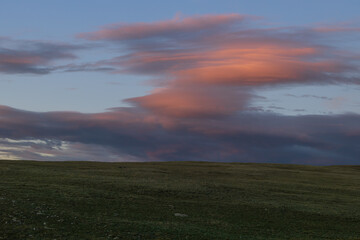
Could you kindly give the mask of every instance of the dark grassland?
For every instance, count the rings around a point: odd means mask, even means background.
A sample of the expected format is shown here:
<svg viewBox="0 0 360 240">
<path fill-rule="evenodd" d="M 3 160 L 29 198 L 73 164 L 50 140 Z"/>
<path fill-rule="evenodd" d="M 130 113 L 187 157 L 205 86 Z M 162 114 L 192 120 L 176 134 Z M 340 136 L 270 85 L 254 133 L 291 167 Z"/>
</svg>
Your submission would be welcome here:
<svg viewBox="0 0 360 240">
<path fill-rule="evenodd" d="M 18 161 L 0 161 L 0 239 L 20 240 L 25 239 L 168 239 L 299 239 L 360 239 L 360 166 L 338 166 L 324 167 L 266 164 L 210 163 L 187 162 L 145 163 L 46 162 Z"/>
</svg>

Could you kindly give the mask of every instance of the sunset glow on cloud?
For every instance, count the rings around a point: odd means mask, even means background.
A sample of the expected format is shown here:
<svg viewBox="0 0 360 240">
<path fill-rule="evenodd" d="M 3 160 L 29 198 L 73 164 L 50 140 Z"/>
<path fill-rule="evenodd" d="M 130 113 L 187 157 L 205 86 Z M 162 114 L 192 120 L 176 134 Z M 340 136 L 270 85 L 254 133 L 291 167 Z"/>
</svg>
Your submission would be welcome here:
<svg viewBox="0 0 360 240">
<path fill-rule="evenodd" d="M 183 18 L 179 17 L 171 20 L 151 23 L 120 24 L 109 26 L 95 32 L 79 34 L 78 37 L 96 41 L 105 41 L 128 48 L 129 54 L 119 56 L 110 60 L 108 64 L 119 68 L 118 73 L 127 72 L 135 74 L 150 75 L 161 79 L 161 88 L 147 96 L 127 100 L 159 114 L 172 115 L 177 117 L 232 114 L 239 110 L 244 110 L 252 88 L 260 86 L 268 86 L 280 84 L 307 84 L 311 83 L 328 84 L 336 82 L 350 82 L 358 80 L 348 76 L 357 71 L 355 62 L 351 59 L 351 55 L 332 47 L 318 43 L 320 37 L 313 35 L 304 37 L 304 31 L 311 33 L 313 29 L 303 29 L 298 33 L 287 30 L 256 27 L 256 18 L 234 14 L 227 15 L 211 15 Z"/>
<path fill-rule="evenodd" d="M 360 146 L 360 103 L 352 107 L 353 111 L 342 114 L 318 114 L 286 115 L 267 111 L 261 106 L 254 107 L 253 103 L 260 99 L 267 101 L 267 97 L 260 96 L 259 91 L 296 86 L 319 86 L 323 87 L 344 85 L 358 88 L 360 73 L 359 65 L 360 55 L 356 49 L 333 39 L 345 34 L 350 38 L 359 33 L 359 28 L 351 25 L 285 27 L 275 26 L 262 17 L 232 13 L 187 16 L 179 14 L 169 20 L 112 23 L 92 30 L 78 31 L 68 42 L 13 39 L 7 36 L 0 38 L 0 72 L 2 80 L 13 75 L 31 79 L 51 77 L 74 79 L 80 76 L 82 81 L 101 81 L 102 77 L 118 79 L 130 76 L 146 78 L 150 91 L 131 97 L 120 97 L 123 102 L 99 113 L 84 113 L 73 111 L 55 111 L 51 109 L 42 112 L 23 110 L 0 103 L 0 157 L 14 159 L 122 161 L 215 161 L 272 162 L 308 164 L 359 164 Z M 304 93 L 294 94 L 288 93 L 287 97 L 328 101 L 329 106 L 336 103 L 334 99 L 342 99 Z M 100 99 L 108 94 L 104 91 L 103 95 L 93 96 L 90 99 Z M 86 82 L 82 85 L 85 89 L 90 82 Z"/>
</svg>

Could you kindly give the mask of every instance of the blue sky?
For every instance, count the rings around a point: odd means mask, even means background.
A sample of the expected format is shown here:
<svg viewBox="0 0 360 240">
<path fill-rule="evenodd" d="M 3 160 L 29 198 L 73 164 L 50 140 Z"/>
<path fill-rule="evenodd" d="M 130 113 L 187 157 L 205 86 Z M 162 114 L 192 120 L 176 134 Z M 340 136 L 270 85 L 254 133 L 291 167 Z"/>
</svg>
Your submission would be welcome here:
<svg viewBox="0 0 360 240">
<path fill-rule="evenodd" d="M 315 125 L 308 126 L 307 137 L 297 135 L 298 129 L 289 128 L 299 119 L 316 118 L 329 117 L 338 124 L 360 114 L 359 73 L 360 45 L 358 41 L 360 33 L 359 2 L 355 1 L 228 1 L 191 0 L 187 1 L 44 1 L 14 1 L 3 0 L 0 6 L 0 105 L 4 115 L 4 122 L 0 122 L 0 139 L 18 139 L 21 144 L 17 151 L 13 150 L 14 141 L 3 140 L 3 154 L 9 158 L 22 158 L 43 159 L 50 154 L 55 160 L 68 159 L 72 152 L 81 160 L 89 156 L 80 153 L 94 144 L 105 160 L 111 155 L 118 159 L 143 159 L 164 160 L 170 158 L 179 159 L 179 149 L 187 149 L 190 160 L 205 160 L 204 156 L 197 155 L 173 139 L 176 131 L 189 131 L 204 142 L 195 152 L 201 152 L 212 144 L 224 144 L 224 161 L 234 161 L 244 147 L 242 140 L 237 147 L 231 146 L 214 136 L 209 139 L 202 135 L 210 129 L 202 129 L 200 135 L 198 124 L 224 131 L 230 126 L 243 134 L 241 119 L 250 117 L 261 121 L 271 121 L 269 125 L 254 126 L 248 125 L 249 129 L 258 128 L 269 134 L 281 135 L 274 121 L 285 121 L 297 143 L 283 148 L 273 157 L 291 155 L 294 163 L 309 163 L 311 157 L 308 150 L 300 151 L 298 147 L 309 149 L 303 140 L 320 134 L 310 145 L 315 148 L 317 163 L 322 164 L 326 155 L 336 162 L 347 161 L 353 163 L 352 156 L 342 156 L 343 152 L 326 152 L 321 146 L 328 144 L 334 146 L 339 143 L 324 143 L 320 133 L 314 133 Z M 47 120 L 46 126 L 63 125 L 69 124 L 67 116 L 86 122 L 97 129 L 104 138 L 124 139 L 143 138 L 132 132 L 125 136 L 119 126 L 126 125 L 129 111 L 134 119 L 144 119 L 136 128 L 152 129 L 154 124 L 163 128 L 164 133 L 147 136 L 157 139 L 166 135 L 171 145 L 159 149 L 144 142 L 138 143 L 139 153 L 134 154 L 133 145 L 127 147 L 81 138 L 82 130 L 65 136 L 49 134 L 61 130 L 45 129 L 35 133 L 31 131 L 39 126 L 29 126 L 15 116 L 36 116 Z M 246 151 L 241 161 L 264 161 L 255 150 Z M 348 136 L 351 129 L 358 128 L 352 120 L 349 129 L 333 129 L 332 136 L 341 133 Z M 30 147 L 34 140 L 36 144 L 49 145 L 52 150 L 35 150 Z M 10 123 L 18 122 L 25 125 L 17 126 L 25 131 L 16 132 Z M 105 135 L 110 128 L 122 136 Z M 61 150 L 53 148 L 54 143 L 64 146 Z M 58 119 L 47 116 L 54 111 Z"/>
</svg>

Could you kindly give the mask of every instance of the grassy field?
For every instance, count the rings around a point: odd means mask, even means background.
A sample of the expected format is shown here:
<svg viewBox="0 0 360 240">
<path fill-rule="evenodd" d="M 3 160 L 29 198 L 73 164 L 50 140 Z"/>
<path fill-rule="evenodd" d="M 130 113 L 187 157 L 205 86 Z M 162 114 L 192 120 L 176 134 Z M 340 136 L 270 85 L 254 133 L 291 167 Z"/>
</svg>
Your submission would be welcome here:
<svg viewBox="0 0 360 240">
<path fill-rule="evenodd" d="M 266 164 L 210 163 L 186 162 L 146 163 L 47 162 L 17 161 L 0 161 L 0 239 L 20 240 L 25 239 L 164 239 L 218 239 L 360 239 L 360 166 L 338 166 L 324 167 Z"/>
</svg>

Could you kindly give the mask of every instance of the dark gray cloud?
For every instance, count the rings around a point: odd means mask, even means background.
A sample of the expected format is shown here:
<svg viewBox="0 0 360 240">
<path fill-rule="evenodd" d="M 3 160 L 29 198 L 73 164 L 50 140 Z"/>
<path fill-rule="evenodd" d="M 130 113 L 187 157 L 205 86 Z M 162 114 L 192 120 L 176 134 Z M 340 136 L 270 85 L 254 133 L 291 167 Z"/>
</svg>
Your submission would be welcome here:
<svg viewBox="0 0 360 240">
<path fill-rule="evenodd" d="M 97 155 L 96 160 L 101 161 L 102 155 L 106 161 L 111 156 L 114 161 L 126 160 L 161 161 L 225 161 L 312 164 L 359 164 L 360 146 L 360 115 L 314 116 L 284 116 L 267 113 L 242 113 L 235 116 L 209 121 L 203 121 L 196 119 L 185 119 L 159 118 L 140 111 L 134 108 L 122 108 L 98 114 L 83 114 L 75 112 L 52 112 L 40 113 L 23 111 L 2 106 L 0 110 L 0 137 L 16 140 L 30 139 L 39 139 L 49 141 L 67 142 L 83 146 L 97 146 L 101 154 Z M 63 152 L 63 156 L 66 151 L 57 149 L 55 143 L 48 145 L 49 150 L 47 154 Z M 72 151 L 75 160 L 77 151 Z M 45 154 L 41 159 L 47 158 Z"/>
</svg>

